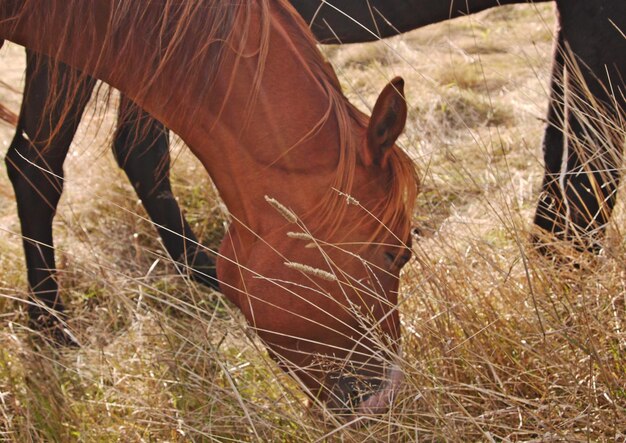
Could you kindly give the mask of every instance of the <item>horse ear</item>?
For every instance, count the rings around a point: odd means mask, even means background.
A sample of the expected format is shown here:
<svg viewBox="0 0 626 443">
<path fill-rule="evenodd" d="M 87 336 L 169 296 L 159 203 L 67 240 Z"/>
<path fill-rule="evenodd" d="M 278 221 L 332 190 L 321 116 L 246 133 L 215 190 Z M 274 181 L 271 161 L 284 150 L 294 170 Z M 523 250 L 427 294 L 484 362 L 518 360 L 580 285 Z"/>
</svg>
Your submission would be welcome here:
<svg viewBox="0 0 626 443">
<path fill-rule="evenodd" d="M 390 83 L 386 85 L 378 98 L 374 107 L 367 131 L 367 143 L 362 156 L 364 164 L 369 165 L 376 163 L 384 166 L 385 160 L 385 155 L 395 142 L 404 129 L 407 117 L 407 106 L 404 95 L 404 80 L 399 77 L 395 77 Z"/>
</svg>

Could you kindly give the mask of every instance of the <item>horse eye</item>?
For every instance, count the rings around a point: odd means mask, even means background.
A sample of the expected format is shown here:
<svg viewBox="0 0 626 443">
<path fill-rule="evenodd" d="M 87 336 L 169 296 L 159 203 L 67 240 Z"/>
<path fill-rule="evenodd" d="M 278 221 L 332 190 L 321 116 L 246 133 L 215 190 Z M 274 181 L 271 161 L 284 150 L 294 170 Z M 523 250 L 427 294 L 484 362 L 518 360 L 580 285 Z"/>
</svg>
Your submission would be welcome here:
<svg viewBox="0 0 626 443">
<path fill-rule="evenodd" d="M 386 262 L 391 268 L 395 268 L 400 269 L 409 261 L 412 255 L 410 249 L 403 249 L 401 253 L 386 252 L 384 253 Z"/>
</svg>

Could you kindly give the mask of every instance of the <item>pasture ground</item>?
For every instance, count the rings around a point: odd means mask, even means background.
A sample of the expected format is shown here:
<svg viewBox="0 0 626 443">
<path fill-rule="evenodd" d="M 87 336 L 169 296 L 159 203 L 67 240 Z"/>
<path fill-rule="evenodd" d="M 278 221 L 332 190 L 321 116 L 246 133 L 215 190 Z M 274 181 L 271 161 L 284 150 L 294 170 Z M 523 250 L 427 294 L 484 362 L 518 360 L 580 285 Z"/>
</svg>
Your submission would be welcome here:
<svg viewBox="0 0 626 443">
<path fill-rule="evenodd" d="M 0 169 L 0 439 L 13 442 L 42 441 L 440 441 L 626 441 L 626 251 L 623 202 L 619 203 L 599 257 L 575 256 L 577 266 L 556 264 L 536 254 L 528 238 L 542 175 L 541 138 L 546 107 L 553 18 L 552 5 L 507 7 L 433 26 L 376 44 L 324 48 L 352 101 L 364 109 L 370 107 L 387 80 L 398 74 L 406 79 L 410 116 L 402 145 L 417 161 L 423 183 L 415 220 L 422 236 L 414 243 L 415 257 L 404 269 L 401 292 L 406 384 L 390 413 L 354 429 L 310 412 L 296 384 L 277 369 L 234 308 L 219 296 L 180 277 L 168 260 L 134 193 L 110 154 L 110 129 L 116 112 L 112 109 L 91 109 L 94 118 L 82 125 L 67 162 L 65 191 L 54 226 L 61 288 L 82 346 L 80 350 L 54 350 L 25 329 L 24 300 L 27 286 L 13 192 L 4 168 Z M 181 144 L 175 142 L 173 180 L 178 198 L 197 234 L 208 247 L 216 246 L 228 217 L 204 171 Z M 23 80 L 23 50 L 10 44 L 0 52 L 0 101 L 17 112 Z M 0 122 L 0 145 L 8 148 L 13 130 Z"/>
</svg>

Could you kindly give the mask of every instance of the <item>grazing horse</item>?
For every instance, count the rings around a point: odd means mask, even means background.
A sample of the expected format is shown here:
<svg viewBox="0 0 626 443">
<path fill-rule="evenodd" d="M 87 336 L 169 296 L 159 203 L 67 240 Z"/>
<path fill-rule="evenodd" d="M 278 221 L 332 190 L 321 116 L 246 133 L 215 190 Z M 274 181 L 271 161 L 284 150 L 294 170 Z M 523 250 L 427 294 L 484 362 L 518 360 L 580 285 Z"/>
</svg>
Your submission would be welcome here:
<svg viewBox="0 0 626 443">
<path fill-rule="evenodd" d="M 180 136 L 208 170 L 233 219 L 218 256 L 217 269 L 220 288 L 239 308 L 282 368 L 300 379 L 310 394 L 342 410 L 373 412 L 385 410 L 400 376 L 391 359 L 399 344 L 400 327 L 397 309 L 398 273 L 407 258 L 412 207 L 417 190 L 417 180 L 412 161 L 394 144 L 405 124 L 407 112 L 402 79 L 396 78 L 383 89 L 369 119 L 348 102 L 331 67 L 324 61 L 304 23 L 290 6 L 281 0 L 258 0 L 245 2 L 156 0 L 144 3 L 134 0 L 0 0 L 0 37 L 56 59 L 92 77 L 105 80 Z M 28 184 L 11 161 L 8 165 L 12 181 L 22 187 Z M 49 172 L 48 163 L 34 155 L 36 165 Z M 73 90 L 56 91 L 57 98 L 74 94 Z M 57 299 L 46 307 L 54 315 Z M 84 76 L 66 85 L 86 80 Z M 23 150 L 38 149 L 27 144 Z"/>
<path fill-rule="evenodd" d="M 581 2 L 556 2 L 560 12 L 554 54 L 550 102 L 543 145 L 546 170 L 535 218 L 535 225 L 560 238 L 571 239 L 580 248 L 596 248 L 615 203 L 624 134 L 621 116 L 624 112 L 623 73 L 625 69 L 624 2 L 619 0 L 604 0 L 586 5 Z M 62 177 L 62 162 L 94 83 L 88 78 L 66 87 L 62 83 L 81 78 L 60 62 L 55 86 L 50 84 L 50 59 L 30 52 L 27 58 L 26 88 L 17 131 L 6 160 L 24 176 L 15 185 L 22 228 L 30 289 L 35 298 L 53 305 L 58 290 L 54 277 L 55 264 L 52 243 L 52 221 L 63 183 L 32 165 L 35 160 L 46 163 L 57 176 Z M 162 125 L 137 108 L 128 99 L 123 99 L 113 146 L 117 162 L 125 171 L 155 225 L 170 256 L 195 279 L 211 287 L 216 287 L 213 259 L 197 246 L 196 239 L 172 195 L 169 180 L 169 154 L 167 133 Z M 451 18 L 473 13 L 504 4 L 528 3 L 532 0 L 454 0 L 444 1 L 422 0 L 353 0 L 338 2 L 315 0 L 289 0 L 310 26 L 319 42 L 344 43 L 372 41 Z M 71 97 L 43 106 L 54 87 L 59 91 L 66 88 L 76 92 Z M 41 319 L 41 311 L 37 305 L 31 305 L 31 319 Z M 31 183 L 30 187 L 18 185 L 25 179 Z M 63 108 L 72 115 L 65 119 Z M 145 130 L 136 129 L 139 121 Z M 55 183 L 41 192 L 50 181 Z M 24 151 L 26 144 L 35 148 Z M 587 97 L 579 97 L 582 89 Z M 56 302 L 57 311 L 63 306 Z"/>
<path fill-rule="evenodd" d="M 596 249 L 613 209 L 620 176 L 625 135 L 624 118 L 626 111 L 626 0 L 556 0 L 558 16 L 552 72 L 550 101 L 543 144 L 545 174 L 534 221 L 537 226 L 559 238 L 569 239 L 580 249 Z M 336 43 L 365 42 L 411 30 L 425 25 L 504 4 L 540 2 L 536 0 L 356 0 L 344 1 L 291 0 L 321 42 Z"/>
</svg>

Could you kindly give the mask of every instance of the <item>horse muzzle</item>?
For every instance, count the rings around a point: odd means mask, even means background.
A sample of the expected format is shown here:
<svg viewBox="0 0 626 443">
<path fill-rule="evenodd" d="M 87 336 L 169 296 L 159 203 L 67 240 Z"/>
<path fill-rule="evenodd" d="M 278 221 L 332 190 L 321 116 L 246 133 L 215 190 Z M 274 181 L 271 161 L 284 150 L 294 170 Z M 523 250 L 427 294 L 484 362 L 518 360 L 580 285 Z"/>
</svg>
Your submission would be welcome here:
<svg viewBox="0 0 626 443">
<path fill-rule="evenodd" d="M 370 415 L 382 414 L 388 411 L 394 399 L 396 393 L 402 383 L 404 377 L 403 373 L 398 366 L 392 365 L 387 368 L 384 376 L 370 377 L 364 375 L 354 374 L 336 377 L 327 405 L 332 411 L 341 416 Z"/>
</svg>

